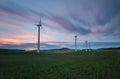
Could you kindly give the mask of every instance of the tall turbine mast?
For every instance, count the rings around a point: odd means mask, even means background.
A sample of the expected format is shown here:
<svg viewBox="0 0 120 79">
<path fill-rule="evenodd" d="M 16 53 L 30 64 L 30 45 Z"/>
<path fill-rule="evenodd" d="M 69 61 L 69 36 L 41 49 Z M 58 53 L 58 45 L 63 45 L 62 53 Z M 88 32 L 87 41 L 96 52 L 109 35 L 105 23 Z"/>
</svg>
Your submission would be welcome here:
<svg viewBox="0 0 120 79">
<path fill-rule="evenodd" d="M 88 51 L 88 41 L 85 41 L 86 45 L 86 51 Z"/>
<path fill-rule="evenodd" d="M 40 20 L 39 24 L 35 25 L 38 27 L 38 44 L 37 53 L 40 53 L 40 29 L 42 26 L 41 22 L 41 18 L 40 16 Z"/>
<path fill-rule="evenodd" d="M 75 52 L 77 52 L 77 35 L 75 35 Z"/>
</svg>

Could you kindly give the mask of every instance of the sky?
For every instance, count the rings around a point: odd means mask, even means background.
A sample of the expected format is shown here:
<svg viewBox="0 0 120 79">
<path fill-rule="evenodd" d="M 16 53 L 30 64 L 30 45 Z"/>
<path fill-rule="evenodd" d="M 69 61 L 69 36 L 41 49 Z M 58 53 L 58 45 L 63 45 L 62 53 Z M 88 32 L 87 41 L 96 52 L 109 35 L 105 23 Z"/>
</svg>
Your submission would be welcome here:
<svg viewBox="0 0 120 79">
<path fill-rule="evenodd" d="M 78 48 L 80 49 L 84 49 L 85 47 L 85 41 L 86 41 L 90 42 L 91 48 L 115 47 L 120 47 L 120 0 L 0 0 L 0 48 L 5 49 L 16 49 L 35 50 L 37 47 L 37 32 L 38 28 L 37 28 L 36 24 L 38 24 L 41 16 L 42 23 L 41 34 L 41 49 L 54 49 L 67 47 L 68 48 L 74 49 L 74 36 L 78 34 L 78 40 L 77 38 L 78 44 Z"/>
</svg>

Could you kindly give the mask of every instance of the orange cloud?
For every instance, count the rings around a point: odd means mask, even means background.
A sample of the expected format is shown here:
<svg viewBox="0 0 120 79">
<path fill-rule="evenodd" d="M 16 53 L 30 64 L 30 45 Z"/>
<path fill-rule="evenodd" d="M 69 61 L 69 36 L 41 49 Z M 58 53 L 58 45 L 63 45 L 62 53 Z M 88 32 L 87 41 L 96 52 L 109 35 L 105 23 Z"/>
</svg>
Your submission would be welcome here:
<svg viewBox="0 0 120 79">
<path fill-rule="evenodd" d="M 22 42 L 22 41 L 14 39 L 6 38 L 0 38 L 0 44 L 21 44 Z"/>
<path fill-rule="evenodd" d="M 0 38 L 0 44 L 17 44 L 30 43 L 35 43 L 36 41 L 36 35 L 34 34 L 16 34 L 12 36 L 7 38 L 7 37 Z"/>
<path fill-rule="evenodd" d="M 16 34 L 12 36 L 7 38 L 7 37 L 0 38 L 0 44 L 17 44 L 30 43 L 37 43 L 37 33 L 24 33 L 22 34 Z M 53 37 L 50 36 L 46 34 L 41 34 L 41 43 L 45 43 L 45 41 L 47 41 L 53 38 Z"/>
</svg>

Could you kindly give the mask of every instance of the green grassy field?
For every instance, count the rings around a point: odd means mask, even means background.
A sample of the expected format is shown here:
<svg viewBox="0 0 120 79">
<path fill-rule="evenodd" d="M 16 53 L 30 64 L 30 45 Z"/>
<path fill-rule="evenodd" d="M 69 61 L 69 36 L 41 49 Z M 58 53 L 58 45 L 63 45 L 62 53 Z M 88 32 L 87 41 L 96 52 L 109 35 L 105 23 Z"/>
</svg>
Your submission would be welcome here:
<svg viewBox="0 0 120 79">
<path fill-rule="evenodd" d="M 44 53 L 36 54 L 32 53 L 28 54 L 22 53 L 21 55 L 20 53 L 14 54 L 16 53 L 10 54 L 8 53 L 4 54 L 0 54 L 0 79 L 120 79 L 120 51 L 90 51 L 92 52 L 87 52 L 69 53 Z"/>
</svg>

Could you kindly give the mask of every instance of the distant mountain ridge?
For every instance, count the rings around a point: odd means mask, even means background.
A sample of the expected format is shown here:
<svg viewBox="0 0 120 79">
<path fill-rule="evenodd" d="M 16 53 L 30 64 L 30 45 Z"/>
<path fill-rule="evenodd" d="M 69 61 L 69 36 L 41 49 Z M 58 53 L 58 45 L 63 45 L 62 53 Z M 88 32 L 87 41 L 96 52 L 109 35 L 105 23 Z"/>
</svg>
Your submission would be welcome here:
<svg viewBox="0 0 120 79">
<path fill-rule="evenodd" d="M 25 52 L 25 50 L 12 49 L 0 49 L 0 53 L 8 53 L 11 52 L 9 53 L 13 52 L 11 53 L 21 52 Z"/>
<path fill-rule="evenodd" d="M 112 47 L 110 48 L 101 48 L 101 50 L 120 50 L 120 47 Z"/>
<path fill-rule="evenodd" d="M 59 49 L 49 49 L 52 50 L 72 50 L 68 48 L 61 48 Z"/>
<path fill-rule="evenodd" d="M 12 53 L 10 52 L 14 53 L 19 52 L 24 52 L 24 54 L 26 50 L 13 49 L 0 49 L 0 53 Z M 45 50 L 41 50 L 41 52 L 48 52 L 61 51 L 61 52 L 64 51 L 71 51 L 71 49 L 67 48 L 62 48 L 58 49 L 51 49 Z M 33 51 L 29 50 L 27 51 L 30 52 L 28 51 L 35 52 L 38 50 L 31 50 Z"/>
<path fill-rule="evenodd" d="M 24 52 L 24 54 L 26 50 L 13 49 L 0 49 L 0 53 L 5 53 L 3 52 L 7 53 L 12 52 L 14 53 L 19 52 Z M 70 51 L 74 49 L 65 48 L 61 48 L 59 49 L 53 49 L 45 50 L 41 50 L 41 52 L 48 52 L 61 51 L 61 52 Z M 120 50 L 120 47 L 112 47 L 110 48 L 101 48 L 98 50 Z M 33 52 L 36 51 L 38 50 L 33 50 Z M 79 49 L 78 48 L 78 50 L 79 50 Z"/>
</svg>

